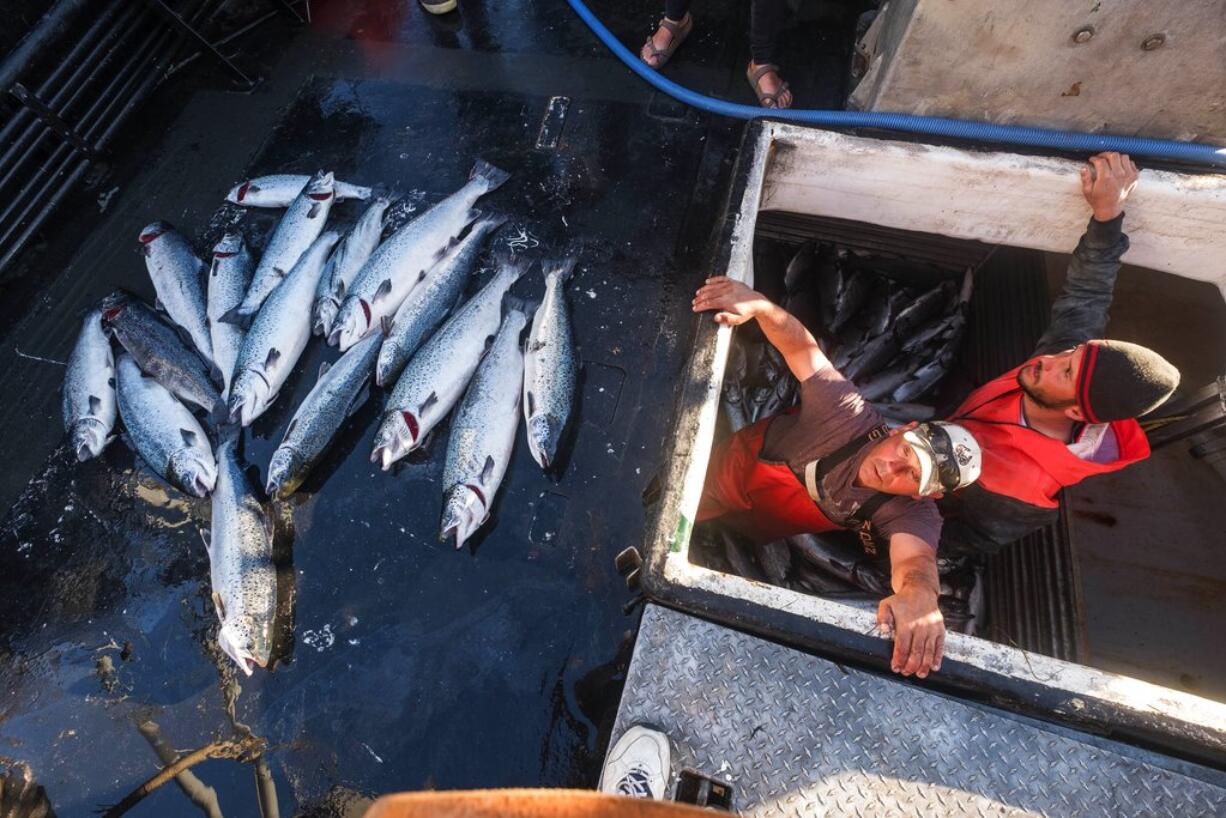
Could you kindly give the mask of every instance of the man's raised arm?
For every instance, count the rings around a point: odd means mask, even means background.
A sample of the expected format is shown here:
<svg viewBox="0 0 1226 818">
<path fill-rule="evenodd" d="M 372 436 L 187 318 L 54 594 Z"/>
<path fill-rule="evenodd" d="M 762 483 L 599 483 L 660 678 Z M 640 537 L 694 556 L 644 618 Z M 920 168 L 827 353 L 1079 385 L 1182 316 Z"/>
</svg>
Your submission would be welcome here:
<svg viewBox="0 0 1226 818">
<path fill-rule="evenodd" d="M 1080 173 L 1082 191 L 1093 215 L 1071 258 L 1063 290 L 1053 306 L 1050 325 L 1036 346 L 1036 354 L 1051 354 L 1071 348 L 1091 339 L 1103 337 L 1121 258 L 1128 248 L 1128 238 L 1122 231 L 1124 204 L 1137 183 L 1138 169 L 1127 155 L 1108 152 L 1091 157 Z"/>
<path fill-rule="evenodd" d="M 694 312 L 717 310 L 714 320 L 718 323 L 734 327 L 755 318 L 768 341 L 779 351 L 794 376 L 802 383 L 815 373 L 831 365 L 812 334 L 795 318 L 761 294 L 742 283 L 724 276 L 708 278 L 691 303 Z"/>
</svg>

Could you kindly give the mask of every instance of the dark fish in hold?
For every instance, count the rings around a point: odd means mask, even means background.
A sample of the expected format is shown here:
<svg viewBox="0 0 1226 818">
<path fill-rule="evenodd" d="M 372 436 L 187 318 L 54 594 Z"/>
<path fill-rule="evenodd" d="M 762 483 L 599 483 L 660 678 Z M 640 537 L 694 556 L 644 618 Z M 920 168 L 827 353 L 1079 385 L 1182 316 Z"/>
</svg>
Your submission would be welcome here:
<svg viewBox="0 0 1226 818">
<path fill-rule="evenodd" d="M 813 272 L 816 262 L 816 246 L 814 242 L 807 240 L 800 248 L 790 261 L 786 269 L 784 280 L 785 291 L 789 294 L 800 292 L 803 288 L 808 290 L 813 282 Z"/>
<path fill-rule="evenodd" d="M 874 402 L 870 405 L 888 421 L 904 424 L 914 421 L 922 422 L 932 419 L 935 415 L 935 407 L 914 403 L 900 403 Z"/>
<path fill-rule="evenodd" d="M 742 344 L 734 337 L 730 345 L 725 370 L 724 380 L 725 384 L 738 384 L 745 379 L 747 372 L 746 354 Z"/>
<path fill-rule="evenodd" d="M 760 582 L 765 581 L 765 578 L 751 557 L 743 548 L 732 534 L 726 531 L 721 531 L 720 535 L 723 545 L 724 556 L 735 574 L 747 579 Z"/>
<path fill-rule="evenodd" d="M 965 323 L 965 318 L 961 312 L 954 313 L 937 319 L 905 339 L 901 345 L 904 352 L 912 353 L 917 351 L 937 340 L 945 337 L 951 333 L 959 332 Z"/>
<path fill-rule="evenodd" d="M 773 387 L 782 378 L 788 373 L 788 367 L 781 354 L 772 344 L 766 343 L 764 347 L 760 373 L 764 385 Z"/>
<path fill-rule="evenodd" d="M 885 279 L 879 278 L 870 290 L 870 294 L 862 311 L 861 318 L 867 329 L 868 337 L 872 338 L 880 335 L 890 328 L 891 297 L 898 298 L 900 293 L 892 290 L 890 283 Z"/>
<path fill-rule="evenodd" d="M 774 393 L 774 388 L 769 386 L 761 386 L 753 389 L 749 396 L 747 401 L 749 418 L 750 422 L 755 422 L 765 416 L 763 411 L 770 400 Z"/>
<path fill-rule="evenodd" d="M 735 433 L 749 424 L 749 421 L 743 399 L 743 391 L 738 383 L 727 383 L 723 390 L 723 408 L 732 432 Z"/>
<path fill-rule="evenodd" d="M 913 379 L 899 386 L 891 396 L 894 403 L 904 403 L 911 402 L 924 395 L 940 381 L 946 374 L 952 362 L 952 355 L 948 355 L 943 352 L 938 357 L 916 371 Z"/>
<path fill-rule="evenodd" d="M 150 375 L 177 397 L 201 407 L 216 420 L 224 416 L 225 408 L 221 395 L 204 362 L 184 342 L 178 331 L 158 316 L 152 309 L 135 297 L 123 291 L 116 291 L 102 301 L 102 322 L 111 331 L 142 371 Z"/>
<path fill-rule="evenodd" d="M 860 355 L 850 362 L 843 372 L 844 376 L 855 383 L 867 378 L 889 365 L 899 351 L 899 345 L 893 333 L 884 333 L 871 341 L 866 345 Z"/>
<path fill-rule="evenodd" d="M 912 377 L 913 373 L 924 363 L 918 356 L 910 356 L 898 361 L 859 384 L 858 389 L 864 399 L 871 402 L 890 396 L 900 386 Z"/>
<path fill-rule="evenodd" d="M 898 314 L 893 323 L 894 332 L 900 337 L 908 337 L 921 327 L 931 318 L 939 314 L 947 303 L 952 285 L 946 282 L 933 288 L 920 296 Z"/>
<path fill-rule="evenodd" d="M 872 279 L 867 273 L 856 271 L 845 279 L 843 286 L 838 294 L 835 315 L 829 326 L 829 330 L 836 333 L 858 313 L 868 297 L 872 289 Z"/>
<path fill-rule="evenodd" d="M 791 566 L 791 552 L 786 540 L 780 540 L 756 546 L 755 551 L 757 559 L 770 583 L 781 587 L 786 585 L 786 579 Z"/>
<path fill-rule="evenodd" d="M 832 327 L 837 310 L 838 296 L 844 285 L 844 276 L 838 264 L 838 257 L 829 245 L 822 245 L 816 256 L 817 267 L 816 271 L 822 329 L 828 332 L 834 332 Z"/>
<path fill-rule="evenodd" d="M 766 402 L 761 413 L 761 417 L 769 417 L 779 414 L 794 404 L 797 384 L 794 379 L 789 376 L 780 379 L 776 384 L 771 396 Z"/>
<path fill-rule="evenodd" d="M 787 542 L 797 555 L 821 570 L 829 573 L 838 579 L 865 590 L 887 597 L 893 593 L 888 580 L 880 571 L 873 570 L 870 562 L 856 543 L 845 544 L 834 538 L 827 538 L 812 534 L 802 534 L 787 538 Z"/>
</svg>

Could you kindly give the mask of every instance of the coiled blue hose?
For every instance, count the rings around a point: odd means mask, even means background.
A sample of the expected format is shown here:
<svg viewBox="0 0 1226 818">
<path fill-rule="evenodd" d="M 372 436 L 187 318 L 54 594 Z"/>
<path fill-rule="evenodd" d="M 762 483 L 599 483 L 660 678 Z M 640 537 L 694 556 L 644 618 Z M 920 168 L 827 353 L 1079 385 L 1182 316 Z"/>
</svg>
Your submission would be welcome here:
<svg viewBox="0 0 1226 818">
<path fill-rule="evenodd" d="M 996 124 L 899 113 L 826 110 L 770 109 L 728 102 L 694 92 L 662 76 L 626 48 L 595 16 L 581 0 L 567 0 L 570 6 L 601 41 L 629 68 L 660 91 L 688 105 L 714 114 L 747 120 L 764 117 L 810 125 L 845 128 L 855 127 L 881 129 L 994 143 L 1088 154 L 1110 151 L 1210 166 L 1226 166 L 1226 149 L 1206 144 L 1128 136 L 1085 133 L 1033 127 Z"/>
</svg>

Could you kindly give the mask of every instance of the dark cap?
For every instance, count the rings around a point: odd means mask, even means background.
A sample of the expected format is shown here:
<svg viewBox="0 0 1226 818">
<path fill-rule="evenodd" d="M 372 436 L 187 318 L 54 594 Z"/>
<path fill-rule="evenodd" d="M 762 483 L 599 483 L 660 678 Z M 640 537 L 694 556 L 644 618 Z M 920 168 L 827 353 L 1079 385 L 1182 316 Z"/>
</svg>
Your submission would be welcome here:
<svg viewBox="0 0 1226 818">
<path fill-rule="evenodd" d="M 1123 341 L 1093 340 L 1086 342 L 1076 385 L 1076 401 L 1089 423 L 1099 423 L 1139 417 L 1160 406 L 1179 387 L 1180 371 L 1155 351 L 1139 345 Z"/>
</svg>

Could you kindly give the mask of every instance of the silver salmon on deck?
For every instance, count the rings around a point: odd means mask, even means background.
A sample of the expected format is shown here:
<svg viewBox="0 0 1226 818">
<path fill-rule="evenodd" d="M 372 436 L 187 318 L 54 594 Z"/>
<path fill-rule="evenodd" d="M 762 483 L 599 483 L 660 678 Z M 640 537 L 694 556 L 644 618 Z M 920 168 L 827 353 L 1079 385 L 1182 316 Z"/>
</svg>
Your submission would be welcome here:
<svg viewBox="0 0 1226 818">
<path fill-rule="evenodd" d="M 69 434 L 71 445 L 79 461 L 84 461 L 99 455 L 110 441 L 117 411 L 115 370 L 112 349 L 102 327 L 102 308 L 97 308 L 87 314 L 68 364 L 62 394 L 62 413 L 65 429 Z"/>
<path fill-rule="evenodd" d="M 559 442 L 569 422 L 574 402 L 578 376 L 578 360 L 572 337 L 570 318 L 563 287 L 572 274 L 575 258 L 541 263 L 546 283 L 546 293 L 534 316 L 527 343 L 523 389 L 523 408 L 530 451 L 542 469 L 549 470 L 556 461 Z"/>
</svg>

